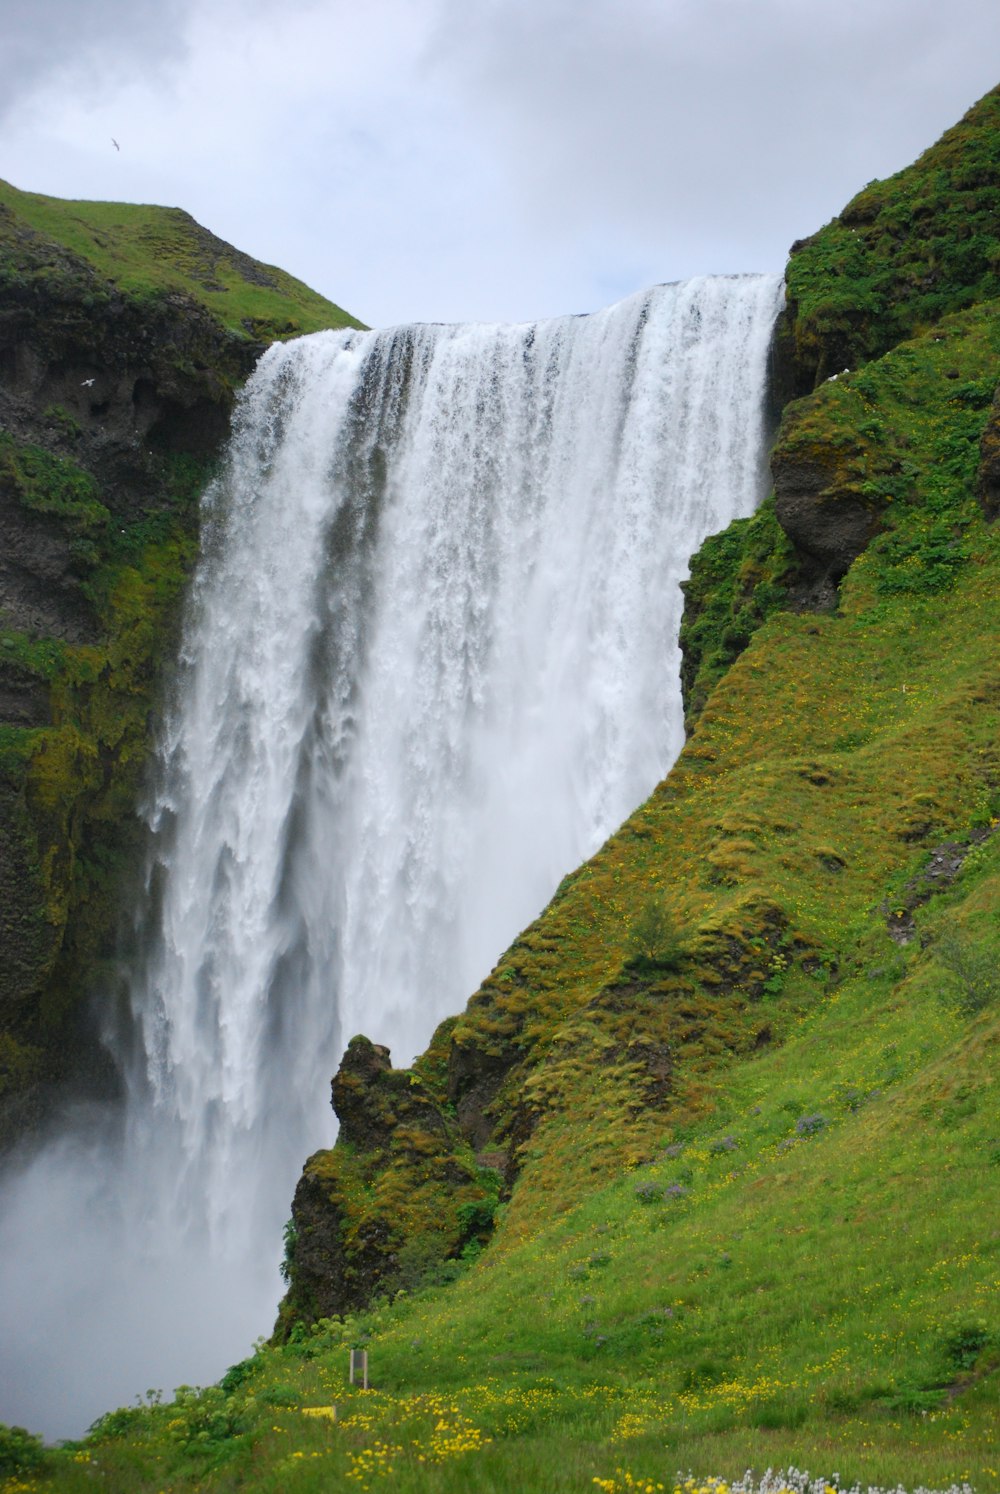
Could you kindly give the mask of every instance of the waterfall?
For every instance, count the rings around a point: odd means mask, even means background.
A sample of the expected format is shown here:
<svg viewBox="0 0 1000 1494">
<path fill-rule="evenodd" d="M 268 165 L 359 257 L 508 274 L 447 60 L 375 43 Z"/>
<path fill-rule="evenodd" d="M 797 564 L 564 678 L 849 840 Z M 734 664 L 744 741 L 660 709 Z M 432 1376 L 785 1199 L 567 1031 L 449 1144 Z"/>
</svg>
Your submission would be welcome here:
<svg viewBox="0 0 1000 1494">
<path fill-rule="evenodd" d="M 0 1415 L 64 1434 L 137 1390 L 214 1377 L 274 1320 L 281 1228 L 304 1157 L 334 1139 L 327 1085 L 346 1040 L 361 1030 L 407 1063 L 443 1017 L 458 1010 L 509 942 L 664 774 L 683 743 L 677 639 L 686 562 L 705 536 L 753 510 L 761 494 L 764 364 L 782 285 L 776 276 L 709 278 L 657 288 L 597 314 L 522 326 L 418 326 L 375 333 L 327 332 L 269 349 L 243 394 L 224 470 L 204 498 L 204 540 L 148 805 L 151 853 L 137 909 L 130 1033 L 109 1031 L 129 1081 L 124 1122 L 81 1116 L 9 1188 L 0 1244 L 10 1282 L 0 1301 L 0 1349 L 27 1388 Z M 105 1378 L 80 1369 L 103 1358 L 113 1367 Z"/>
</svg>

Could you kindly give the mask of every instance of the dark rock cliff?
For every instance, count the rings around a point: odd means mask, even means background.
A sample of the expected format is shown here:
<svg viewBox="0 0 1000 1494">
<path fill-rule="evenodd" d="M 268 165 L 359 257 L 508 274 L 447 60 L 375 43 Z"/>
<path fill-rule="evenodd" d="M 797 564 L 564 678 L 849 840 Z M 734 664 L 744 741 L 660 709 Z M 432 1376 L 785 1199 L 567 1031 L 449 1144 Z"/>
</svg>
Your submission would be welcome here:
<svg viewBox="0 0 1000 1494">
<path fill-rule="evenodd" d="M 356 1036 L 350 1043 L 332 1085 L 332 1103 L 341 1125 L 336 1149 L 315 1154 L 306 1164 L 293 1201 L 292 1223 L 286 1237 L 286 1275 L 290 1286 L 277 1327 L 280 1337 L 298 1320 L 342 1315 L 366 1306 L 376 1293 L 412 1287 L 439 1273 L 448 1261 L 477 1248 L 490 1227 L 499 1192 L 499 1175 L 476 1163 L 453 1115 L 438 1103 L 425 1080 L 414 1071 L 392 1069 L 388 1049 Z"/>
<path fill-rule="evenodd" d="M 246 281 L 265 308 L 274 277 L 172 210 L 120 208 L 123 215 L 141 215 L 142 238 L 121 285 L 99 258 L 115 234 L 88 228 L 87 215 L 114 213 L 114 204 L 64 204 L 0 186 L 0 950 L 0 1147 L 37 1124 L 52 1090 L 72 1081 L 104 1090 L 114 1083 L 87 1016 L 92 993 L 112 999 L 116 911 L 139 841 L 135 805 L 148 750 L 162 664 L 170 655 L 183 583 L 197 548 L 198 496 L 226 436 L 236 391 L 287 312 L 283 292 L 272 295 L 274 318 L 233 327 L 199 297 L 199 276 L 225 261 L 229 286 Z M 191 290 L 170 283 L 171 257 L 183 251 Z M 327 325 L 343 324 L 343 314 L 330 305 Z"/>
</svg>

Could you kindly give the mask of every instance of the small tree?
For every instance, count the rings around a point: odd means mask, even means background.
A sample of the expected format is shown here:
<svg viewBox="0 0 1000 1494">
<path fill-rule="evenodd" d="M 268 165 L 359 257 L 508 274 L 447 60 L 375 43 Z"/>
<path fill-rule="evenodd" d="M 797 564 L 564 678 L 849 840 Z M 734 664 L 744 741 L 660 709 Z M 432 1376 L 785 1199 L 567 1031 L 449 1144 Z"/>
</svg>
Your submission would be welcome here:
<svg viewBox="0 0 1000 1494">
<path fill-rule="evenodd" d="M 628 944 L 628 964 L 635 969 L 676 969 L 682 959 L 683 949 L 671 916 L 661 897 L 652 895 L 643 903 L 629 931 Z"/>
<path fill-rule="evenodd" d="M 1000 972 L 995 951 L 985 942 L 974 943 L 967 938 L 961 938 L 951 929 L 939 938 L 936 951 L 938 958 L 952 977 L 954 992 L 949 998 L 963 1015 L 972 1016 L 987 1008 L 1000 998 Z"/>
</svg>

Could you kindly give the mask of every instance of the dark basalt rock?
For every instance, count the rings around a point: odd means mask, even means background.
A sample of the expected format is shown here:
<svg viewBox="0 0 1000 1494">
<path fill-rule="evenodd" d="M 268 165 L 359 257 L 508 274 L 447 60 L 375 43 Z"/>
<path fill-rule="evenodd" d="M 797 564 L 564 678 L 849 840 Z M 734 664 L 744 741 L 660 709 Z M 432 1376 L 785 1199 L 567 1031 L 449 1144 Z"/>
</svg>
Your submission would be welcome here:
<svg viewBox="0 0 1000 1494">
<path fill-rule="evenodd" d="M 817 464 L 780 464 L 773 470 L 776 513 L 780 524 L 792 541 L 801 560 L 801 594 L 793 599 L 800 605 L 811 605 L 821 608 L 834 605 L 838 586 L 852 563 L 866 548 L 880 527 L 879 512 L 874 506 L 855 496 L 842 493 L 828 483 L 830 474 Z"/>
<path fill-rule="evenodd" d="M 448 1099 L 455 1107 L 458 1120 L 463 1132 L 477 1151 L 485 1147 L 493 1135 L 495 1120 L 490 1113 L 490 1107 L 517 1061 L 517 1052 L 512 1045 L 502 1045 L 496 1052 L 474 1042 L 452 1040 L 448 1057 Z"/>
<path fill-rule="evenodd" d="M 295 1230 L 290 1264 L 293 1274 L 290 1298 L 296 1316 L 308 1321 L 347 1314 L 369 1304 L 386 1275 L 386 1258 L 390 1245 L 390 1226 L 386 1219 L 374 1219 L 353 1234 L 349 1248 L 346 1237 L 347 1211 L 342 1207 L 323 1163 L 327 1155 L 321 1152 L 307 1162 L 293 1197 L 292 1214 Z"/>
<path fill-rule="evenodd" d="M 113 1078 L 99 1060 L 97 1039 L 83 1021 L 88 971 L 115 939 L 115 899 L 108 868 L 125 868 L 135 834 L 131 815 L 160 652 L 169 646 L 172 602 L 145 638 L 134 629 L 114 663 L 76 694 L 59 676 L 62 645 L 89 645 L 109 656 L 108 616 L 100 616 L 87 580 L 107 559 L 110 543 L 129 526 L 167 524 L 193 544 L 199 520 L 194 495 L 227 434 L 236 387 L 249 375 L 264 345 L 228 330 L 205 307 L 181 293 L 134 299 L 100 276 L 89 263 L 32 230 L 0 203 L 0 633 L 0 727 L 7 728 L 0 767 L 0 1149 L 41 1118 L 47 1093 L 70 1081 L 106 1094 Z M 75 750 L 34 737 L 28 733 L 68 727 L 78 732 Z M 176 575 L 157 578 L 161 598 L 180 595 L 184 562 L 176 560 Z M 133 715 L 126 726 L 121 706 L 124 696 Z M 101 885 L 88 883 L 85 862 Z"/>
<path fill-rule="evenodd" d="M 351 1040 L 331 1086 L 333 1107 L 340 1123 L 340 1140 L 360 1154 L 378 1154 L 388 1149 L 400 1128 L 418 1129 L 423 1134 L 437 1137 L 448 1143 L 453 1130 L 426 1088 L 412 1071 L 392 1069 L 389 1050 L 360 1035 Z"/>
<path fill-rule="evenodd" d="M 495 1196 L 485 1184 L 467 1141 L 446 1104 L 417 1072 L 392 1068 L 388 1049 L 358 1035 L 349 1044 L 332 1084 L 332 1103 L 341 1125 L 335 1147 L 315 1153 L 307 1162 L 294 1196 L 287 1268 L 289 1287 L 275 1330 L 277 1338 L 286 1338 L 294 1323 L 367 1309 L 376 1295 L 420 1285 L 471 1242 L 489 1233 Z"/>
<path fill-rule="evenodd" d="M 0 723 L 33 728 L 51 725 L 51 706 L 48 689 L 37 677 L 13 661 L 5 658 L 2 646 L 0 646 Z M 0 608 L 3 604 L 2 582 L 0 583 Z"/>
<path fill-rule="evenodd" d="M 388 1123 L 384 1107 L 374 1100 L 379 1079 L 392 1072 L 389 1048 L 372 1043 L 361 1034 L 352 1039 L 342 1059 L 340 1067 L 331 1084 L 331 1103 L 340 1123 L 340 1136 L 345 1143 L 366 1152 L 388 1144 L 393 1127 Z"/>
</svg>

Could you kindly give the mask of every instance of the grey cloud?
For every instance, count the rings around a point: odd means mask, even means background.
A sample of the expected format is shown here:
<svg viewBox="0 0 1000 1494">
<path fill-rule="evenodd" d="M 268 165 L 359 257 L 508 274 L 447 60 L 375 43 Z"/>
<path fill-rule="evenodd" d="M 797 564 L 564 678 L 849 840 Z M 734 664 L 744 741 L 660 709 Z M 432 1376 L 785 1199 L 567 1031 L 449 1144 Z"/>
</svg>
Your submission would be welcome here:
<svg viewBox="0 0 1000 1494">
<path fill-rule="evenodd" d="M 665 244 L 709 237 L 752 255 L 765 247 L 767 224 L 787 221 L 794 233 L 811 231 L 869 178 L 903 166 L 996 80 L 991 71 L 1000 55 L 1000 11 L 993 0 L 955 0 L 945 9 L 935 0 L 847 0 L 825 7 L 796 0 L 641 0 L 451 0 L 435 41 L 435 62 L 494 146 L 504 153 L 512 189 L 524 212 L 550 231 L 578 232 L 603 220 Z M 704 264 L 705 269 L 762 268 L 761 263 Z"/>
<path fill-rule="evenodd" d="M 185 54 L 181 28 L 194 0 L 55 0 L 6 0 L 0 25 L 0 115 L 14 112 L 34 89 L 56 75 L 68 78 L 76 88 L 98 88 L 110 77 L 117 81 L 138 69 L 154 71 Z"/>
<path fill-rule="evenodd" d="M 993 84 L 1000 51 L 1000 6 L 991 0 L 734 0 L 366 0 L 92 0 L 0 0 L 0 108 L 6 169 L 20 185 L 65 196 L 117 196 L 177 202 L 249 252 L 284 265 L 368 319 L 536 316 L 590 308 L 652 282 L 701 273 L 782 268 L 790 241 L 817 228 L 869 179 L 902 168 Z M 79 129 L 91 104 L 123 139 L 121 157 Z"/>
</svg>

